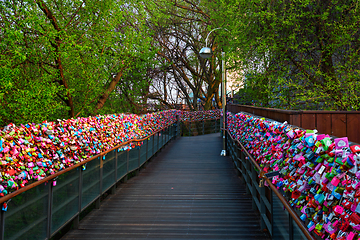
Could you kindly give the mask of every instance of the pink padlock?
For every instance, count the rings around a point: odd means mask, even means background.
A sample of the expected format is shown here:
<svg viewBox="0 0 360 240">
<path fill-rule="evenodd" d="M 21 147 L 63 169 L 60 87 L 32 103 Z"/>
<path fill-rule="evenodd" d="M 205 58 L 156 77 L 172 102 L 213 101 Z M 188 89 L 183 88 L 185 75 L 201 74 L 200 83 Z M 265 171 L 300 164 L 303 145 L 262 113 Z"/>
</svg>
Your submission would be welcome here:
<svg viewBox="0 0 360 240">
<path fill-rule="evenodd" d="M 314 230 L 316 226 L 315 225 L 315 224 L 309 228 L 308 231 L 310 232 Z"/>
<path fill-rule="evenodd" d="M 325 231 L 329 233 L 330 234 L 334 233 L 338 230 L 337 228 L 333 226 L 331 222 L 326 223 L 328 224 L 324 224 L 324 227 Z"/>
<path fill-rule="evenodd" d="M 340 215 L 343 213 L 344 209 L 344 208 L 339 205 L 337 205 L 336 207 L 335 205 L 334 212 Z"/>
<path fill-rule="evenodd" d="M 304 206 L 301 211 L 303 214 L 306 214 L 305 210 L 307 209 L 307 206 Z"/>
<path fill-rule="evenodd" d="M 342 137 L 344 138 L 338 138 L 334 139 L 335 144 L 336 148 L 337 149 L 341 149 L 345 147 L 349 147 L 348 140 L 348 138 L 346 137 Z"/>
<path fill-rule="evenodd" d="M 352 212 L 356 212 L 355 211 L 357 207 L 357 204 L 355 203 L 353 203 L 350 209 Z"/>
<path fill-rule="evenodd" d="M 351 232 L 347 235 L 346 240 L 353 240 L 356 235 L 354 232 Z"/>
<path fill-rule="evenodd" d="M 331 184 L 335 186 L 335 187 L 340 183 L 340 179 L 339 179 L 336 177 L 335 177 L 331 180 Z"/>
<path fill-rule="evenodd" d="M 327 136 L 324 134 L 319 134 L 321 135 L 317 135 L 316 139 L 318 140 L 316 141 L 319 141 L 325 138 Z"/>
<path fill-rule="evenodd" d="M 326 177 L 325 179 L 323 179 L 322 183 L 323 185 L 327 185 L 329 181 Z"/>
</svg>

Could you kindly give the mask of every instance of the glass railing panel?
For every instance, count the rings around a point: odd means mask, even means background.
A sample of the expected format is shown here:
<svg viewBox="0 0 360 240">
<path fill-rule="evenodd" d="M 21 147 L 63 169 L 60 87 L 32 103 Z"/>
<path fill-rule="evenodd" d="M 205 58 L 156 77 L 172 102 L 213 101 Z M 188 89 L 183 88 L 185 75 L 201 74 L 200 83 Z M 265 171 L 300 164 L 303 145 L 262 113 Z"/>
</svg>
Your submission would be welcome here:
<svg viewBox="0 0 360 240">
<path fill-rule="evenodd" d="M 303 233 L 299 227 L 294 220 L 292 220 L 293 230 L 293 240 L 307 240 L 306 236 Z"/>
<path fill-rule="evenodd" d="M 163 140 L 164 134 L 163 136 L 164 132 L 163 130 L 159 132 L 159 148 L 158 146 L 159 150 L 163 145 Z"/>
<path fill-rule="evenodd" d="M 71 218 L 78 213 L 79 209 L 79 172 L 81 168 L 76 168 L 59 176 L 57 180 L 56 179 L 57 184 L 53 188 L 52 212 L 52 216 L 51 233 L 53 233 L 65 224 Z"/>
<path fill-rule="evenodd" d="M 49 183 L 45 183 L 38 186 L 20 194 L 12 198 L 10 202 L 8 202 L 8 209 L 5 213 L 5 228 L 4 239 L 8 240 L 25 239 L 34 240 L 41 239 L 45 239 L 47 235 L 48 207 L 48 201 L 49 197 L 48 193 L 49 187 Z"/>
<path fill-rule="evenodd" d="M 82 200 L 81 207 L 83 208 L 85 207 L 94 200 L 100 195 L 100 158 L 96 158 L 86 164 L 82 171 Z"/>
<path fill-rule="evenodd" d="M 272 211 L 273 215 L 273 236 L 272 234 L 273 239 L 289 239 L 289 213 L 285 210 L 283 205 L 277 196 L 273 193 L 272 192 L 273 207 Z"/>
<path fill-rule="evenodd" d="M 134 148 L 129 151 L 129 172 L 139 167 L 139 148 L 137 147 Z"/>
<path fill-rule="evenodd" d="M 119 180 L 127 174 L 127 151 L 121 151 L 117 153 L 117 180 Z"/>
<path fill-rule="evenodd" d="M 148 146 L 147 148 L 148 150 L 147 158 L 150 159 L 153 154 L 153 141 L 154 137 L 152 135 L 150 138 L 149 137 L 147 141 L 146 139 Z"/>
<path fill-rule="evenodd" d="M 153 153 L 153 155 L 156 151 L 157 153 L 158 147 L 158 133 L 157 133 L 153 135 L 154 146 Z"/>
<path fill-rule="evenodd" d="M 144 142 L 141 143 L 143 143 L 140 148 L 140 164 L 141 164 L 145 163 L 147 159 L 146 158 L 146 150 L 148 142 L 146 139 Z"/>
<path fill-rule="evenodd" d="M 115 155 L 115 150 L 114 150 L 105 155 L 105 159 L 103 161 L 103 167 L 102 188 L 102 192 L 104 192 L 111 186 L 115 183 L 115 160 L 116 162 Z"/>
<path fill-rule="evenodd" d="M 166 128 L 164 131 L 164 145 L 167 143 L 168 139 L 169 128 Z"/>
</svg>

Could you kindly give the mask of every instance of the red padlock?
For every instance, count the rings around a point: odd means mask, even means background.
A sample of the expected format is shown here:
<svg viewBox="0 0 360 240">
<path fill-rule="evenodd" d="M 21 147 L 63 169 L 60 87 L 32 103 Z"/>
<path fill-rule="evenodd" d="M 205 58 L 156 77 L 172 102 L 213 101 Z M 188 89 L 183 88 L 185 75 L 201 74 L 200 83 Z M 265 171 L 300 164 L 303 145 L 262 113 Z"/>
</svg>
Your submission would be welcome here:
<svg viewBox="0 0 360 240">
<path fill-rule="evenodd" d="M 360 151 L 360 145 L 352 145 L 354 146 L 350 146 L 351 151 L 354 153 L 359 153 Z"/>
<path fill-rule="evenodd" d="M 342 205 L 344 208 L 349 210 L 351 207 L 353 203 L 348 199 L 345 199 L 342 203 Z"/>
<path fill-rule="evenodd" d="M 360 222 L 360 216 L 358 214 L 354 212 L 354 214 L 353 212 L 350 216 L 350 221 L 355 224 L 358 225 Z"/>
</svg>

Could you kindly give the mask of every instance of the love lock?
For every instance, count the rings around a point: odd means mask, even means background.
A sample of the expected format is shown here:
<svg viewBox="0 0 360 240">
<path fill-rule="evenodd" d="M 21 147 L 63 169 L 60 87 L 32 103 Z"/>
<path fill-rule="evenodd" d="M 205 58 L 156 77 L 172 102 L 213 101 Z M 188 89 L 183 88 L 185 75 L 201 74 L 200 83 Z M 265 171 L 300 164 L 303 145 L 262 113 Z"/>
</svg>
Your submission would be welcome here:
<svg viewBox="0 0 360 240">
<path fill-rule="evenodd" d="M 6 212 L 8 209 L 8 204 L 11 200 L 10 198 L 9 200 L 3 203 L 2 206 L 2 211 Z"/>
<path fill-rule="evenodd" d="M 220 156 L 226 156 L 226 150 L 222 150 Z"/>
</svg>

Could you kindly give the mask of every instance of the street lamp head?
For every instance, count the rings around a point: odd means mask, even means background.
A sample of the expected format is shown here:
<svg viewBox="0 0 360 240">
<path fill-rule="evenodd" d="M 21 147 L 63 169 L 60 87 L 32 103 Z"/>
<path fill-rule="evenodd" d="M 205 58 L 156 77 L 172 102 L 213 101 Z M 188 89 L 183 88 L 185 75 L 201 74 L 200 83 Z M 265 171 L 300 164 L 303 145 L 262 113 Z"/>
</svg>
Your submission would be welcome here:
<svg viewBox="0 0 360 240">
<path fill-rule="evenodd" d="M 211 48 L 207 47 L 203 47 L 200 51 L 199 53 L 201 57 L 207 59 L 211 57 L 212 56 L 212 52 Z"/>
</svg>

